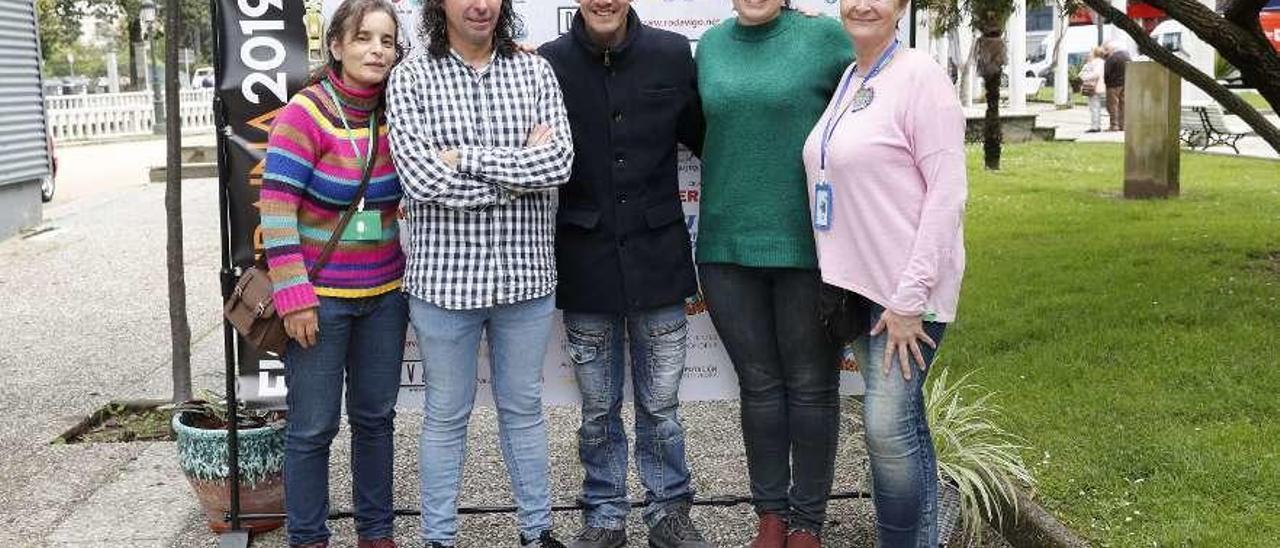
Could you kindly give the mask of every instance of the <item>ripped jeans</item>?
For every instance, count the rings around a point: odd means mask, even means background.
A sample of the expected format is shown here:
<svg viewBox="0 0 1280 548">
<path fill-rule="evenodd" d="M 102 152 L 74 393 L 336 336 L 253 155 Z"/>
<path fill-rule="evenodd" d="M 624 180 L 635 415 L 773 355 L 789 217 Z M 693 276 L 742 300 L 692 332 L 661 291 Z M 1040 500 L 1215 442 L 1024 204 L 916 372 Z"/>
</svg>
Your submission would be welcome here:
<svg viewBox="0 0 1280 548">
<path fill-rule="evenodd" d="M 585 507 L 583 518 L 585 526 L 623 530 L 630 507 L 627 494 L 628 442 L 621 417 L 624 376 L 624 328 L 629 337 L 635 406 L 635 458 L 645 494 L 644 520 L 651 527 L 662 519 L 672 505 L 691 500 L 693 496 L 684 448 L 684 429 L 678 417 L 679 389 L 685 363 L 687 320 L 681 304 L 622 315 L 564 312 L 564 321 L 569 343 L 568 351 L 582 398 L 582 422 L 578 431 L 580 459 L 585 471 L 580 499 Z"/>
</svg>

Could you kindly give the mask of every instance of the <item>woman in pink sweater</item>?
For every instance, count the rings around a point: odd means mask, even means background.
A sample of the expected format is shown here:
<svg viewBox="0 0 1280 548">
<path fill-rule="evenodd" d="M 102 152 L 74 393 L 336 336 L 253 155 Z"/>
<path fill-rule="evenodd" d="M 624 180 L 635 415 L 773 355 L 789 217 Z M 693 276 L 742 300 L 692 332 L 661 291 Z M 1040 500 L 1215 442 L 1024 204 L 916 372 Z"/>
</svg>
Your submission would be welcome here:
<svg viewBox="0 0 1280 548">
<path fill-rule="evenodd" d="M 804 151 L 819 264 L 824 282 L 824 303 L 841 305 L 823 316 L 829 327 L 843 324 L 846 330 L 832 335 L 842 341 L 857 339 L 857 357 L 865 383 L 864 426 L 874 483 L 880 547 L 936 546 L 937 467 L 923 405 L 922 384 L 946 325 L 954 320 L 964 264 L 962 220 L 967 191 L 964 146 L 965 120 L 950 79 L 927 54 L 903 46 L 895 37 L 896 24 L 909 3 L 905 0 L 841 0 L 841 19 L 859 55 L 842 78 L 840 88 L 807 140 Z"/>
</svg>

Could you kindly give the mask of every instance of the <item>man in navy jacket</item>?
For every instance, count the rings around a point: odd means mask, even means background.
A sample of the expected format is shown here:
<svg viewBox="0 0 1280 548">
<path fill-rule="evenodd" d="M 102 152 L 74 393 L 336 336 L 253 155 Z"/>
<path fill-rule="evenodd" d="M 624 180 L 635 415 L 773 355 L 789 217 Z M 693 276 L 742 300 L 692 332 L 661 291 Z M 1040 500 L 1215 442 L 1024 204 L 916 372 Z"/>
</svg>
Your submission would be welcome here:
<svg viewBox="0 0 1280 548">
<path fill-rule="evenodd" d="M 578 453 L 586 473 L 583 484 L 584 526 L 571 548 L 615 548 L 626 544 L 628 447 L 620 415 L 624 374 L 624 339 L 629 336 L 636 411 L 635 454 L 647 504 L 644 513 L 651 547 L 709 548 L 688 515 L 693 495 L 684 449 L 684 430 L 678 416 L 679 388 L 685 362 L 687 323 L 683 304 L 697 289 L 689 238 L 679 192 L 677 142 L 697 153 L 701 150 L 703 123 L 692 55 L 686 37 L 642 24 L 627 0 L 581 0 L 570 32 L 543 46 L 539 52 L 552 63 L 563 92 L 574 141 L 575 157 L 570 182 L 561 188 L 556 243 L 558 276 L 557 305 L 563 310 L 571 357 L 583 401 Z"/>
</svg>

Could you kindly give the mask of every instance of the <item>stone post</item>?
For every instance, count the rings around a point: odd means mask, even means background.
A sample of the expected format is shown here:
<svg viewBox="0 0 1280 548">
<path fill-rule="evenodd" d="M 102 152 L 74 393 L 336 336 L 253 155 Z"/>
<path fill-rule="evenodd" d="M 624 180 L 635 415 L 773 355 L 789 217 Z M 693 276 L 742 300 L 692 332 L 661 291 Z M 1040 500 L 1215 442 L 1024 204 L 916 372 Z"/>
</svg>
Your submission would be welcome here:
<svg viewBox="0 0 1280 548">
<path fill-rule="evenodd" d="M 1178 138 L 1180 118 L 1181 90 L 1180 78 L 1155 62 L 1135 62 L 1127 63 L 1125 94 L 1125 164 L 1124 197 L 1132 199 L 1176 197 L 1179 193 L 1180 143 Z"/>
</svg>

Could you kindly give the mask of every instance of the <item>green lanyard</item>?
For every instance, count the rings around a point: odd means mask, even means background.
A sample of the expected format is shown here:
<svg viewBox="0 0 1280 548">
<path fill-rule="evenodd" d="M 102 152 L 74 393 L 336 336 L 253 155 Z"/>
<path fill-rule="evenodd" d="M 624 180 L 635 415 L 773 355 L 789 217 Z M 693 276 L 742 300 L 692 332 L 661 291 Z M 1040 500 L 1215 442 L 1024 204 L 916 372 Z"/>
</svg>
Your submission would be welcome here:
<svg viewBox="0 0 1280 548">
<path fill-rule="evenodd" d="M 374 133 L 374 121 L 372 117 L 376 115 L 376 112 L 370 114 L 369 125 L 369 134 L 367 150 L 370 154 L 363 155 L 361 154 L 345 115 L 344 105 L 328 80 L 324 80 L 322 84 L 334 102 L 337 107 L 338 113 L 346 133 L 346 137 L 352 149 L 355 156 L 360 162 L 362 170 L 367 168 L 366 164 L 369 160 L 376 145 L 376 136 Z M 363 212 L 365 207 L 365 201 L 363 196 L 357 206 L 357 211 Z"/>
</svg>

